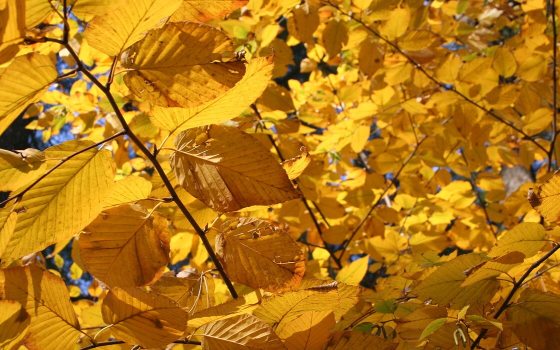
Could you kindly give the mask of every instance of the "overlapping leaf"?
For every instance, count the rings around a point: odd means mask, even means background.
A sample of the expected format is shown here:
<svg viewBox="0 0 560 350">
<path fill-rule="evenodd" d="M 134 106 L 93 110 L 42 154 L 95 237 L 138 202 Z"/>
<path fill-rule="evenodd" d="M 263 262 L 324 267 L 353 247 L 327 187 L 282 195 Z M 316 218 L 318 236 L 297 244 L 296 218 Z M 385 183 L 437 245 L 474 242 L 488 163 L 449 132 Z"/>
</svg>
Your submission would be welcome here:
<svg viewBox="0 0 560 350">
<path fill-rule="evenodd" d="M 18 348 L 25 338 L 29 329 L 30 319 L 29 315 L 23 307 L 22 304 L 16 301 L 8 300 L 0 300 L 0 348 L 10 350 Z"/>
<path fill-rule="evenodd" d="M 110 153 L 105 150 L 99 150 L 92 148 L 77 155 L 68 160 L 43 179 L 39 183 L 24 194 L 13 210 L 17 213 L 17 222 L 1 258 L 3 262 L 15 259 L 42 249 L 53 243 L 67 240 L 82 229 L 98 215 L 102 208 L 101 203 L 113 181 L 114 169 Z M 90 141 L 70 141 L 63 144 L 49 148 L 46 152 L 46 158 L 55 164 L 78 151 L 92 145 Z"/>
<path fill-rule="evenodd" d="M 285 172 L 275 158 L 260 142 L 250 135 L 233 127 L 213 125 L 208 127 L 191 129 L 180 134 L 176 141 L 176 150 L 171 159 L 171 163 L 179 183 L 190 193 L 212 208 L 220 212 L 229 212 L 253 205 L 268 205 L 282 202 L 300 197 L 298 193 L 293 187 Z"/>
<path fill-rule="evenodd" d="M 125 287 L 146 285 L 155 281 L 161 274 L 169 261 L 169 239 L 167 229 L 167 221 L 156 213 L 150 215 L 145 209 L 138 205 L 125 204 L 104 211 L 90 224 L 82 232 L 78 241 L 80 253 L 80 259 L 85 269 L 107 285 Z"/>
<path fill-rule="evenodd" d="M 317 350 L 324 349 L 330 337 L 331 332 L 335 326 L 335 318 L 332 311 L 310 311 L 302 314 L 290 323 L 283 323 L 276 328 L 276 332 L 280 338 L 284 339 L 288 349 Z"/>
<path fill-rule="evenodd" d="M 290 236 L 286 230 L 270 222 L 256 219 L 239 219 L 239 221 L 227 222 L 216 238 L 216 253 L 222 262 L 229 277 L 234 281 L 242 283 L 255 288 L 262 288 L 271 291 L 297 287 L 303 277 L 305 270 L 305 256 L 303 250 Z"/>
<path fill-rule="evenodd" d="M 26 267 L 17 267 L 0 270 L 0 299 L 17 301 L 22 305 L 30 316 L 29 335 L 25 342 L 28 347 L 49 350 L 54 350 L 62 348 L 70 348 L 74 346 L 80 337 L 79 324 L 70 300 L 67 289 L 62 279 L 34 265 Z"/>
<path fill-rule="evenodd" d="M 530 204 L 534 208 L 549 222 L 558 222 L 560 219 L 560 205 L 558 205 L 558 196 L 560 196 L 560 172 L 556 172 L 550 179 L 536 188 L 529 191 L 528 198 Z"/>
<path fill-rule="evenodd" d="M 160 108 L 156 107 L 153 112 L 152 122 L 160 128 L 174 132 L 211 124 L 218 124 L 234 118 L 238 116 L 253 102 L 261 95 L 268 85 L 271 77 L 274 65 L 271 57 L 262 57 L 251 60 L 247 66 L 246 71 L 241 80 L 236 83 L 234 87 L 230 89 L 213 100 L 200 106 L 186 109 L 182 108 Z"/>
<path fill-rule="evenodd" d="M 152 189 L 152 185 L 150 181 L 138 176 L 129 176 L 114 183 L 107 196 L 103 201 L 103 207 L 106 208 L 114 207 L 122 204 L 133 203 L 148 198 Z"/>
<path fill-rule="evenodd" d="M 0 136 L 6 129 L 29 104 L 37 101 L 48 86 L 56 80 L 57 76 L 57 72 L 54 64 L 50 57 L 36 53 L 29 53 L 29 54 L 17 57 L 10 64 L 4 71 L 0 72 Z"/>
<path fill-rule="evenodd" d="M 153 293 L 149 293 L 139 288 L 128 288 L 124 289 L 116 287 L 112 289 L 103 302 L 102 309 L 103 319 L 107 324 L 111 324 L 110 332 L 117 337 L 130 344 L 138 344 L 146 347 L 159 348 L 181 337 L 187 325 L 188 314 L 178 304 L 164 296 Z"/>
<path fill-rule="evenodd" d="M 89 23 L 85 32 L 85 36 L 91 46 L 101 51 L 110 56 L 117 56 L 125 49 L 144 37 L 147 31 L 153 28 L 164 19 L 170 16 L 181 4 L 181 0 L 139 0 L 122 4 L 117 3 L 106 13 L 97 16 Z"/>
<path fill-rule="evenodd" d="M 231 317 L 207 324 L 200 329 L 203 335 L 202 349 L 210 350 L 253 349 L 286 349 L 283 343 L 273 331 L 270 326 L 252 315 L 245 314 Z"/>
<path fill-rule="evenodd" d="M 183 0 L 182 4 L 172 16 L 170 20 L 174 22 L 183 21 L 190 21 L 207 22 L 214 19 L 221 19 L 230 12 L 247 4 L 248 0 L 221 0 L 217 1 L 199 0 Z"/>
<path fill-rule="evenodd" d="M 14 191 L 33 180 L 41 172 L 45 170 L 41 168 L 44 160 L 44 155 L 39 151 L 31 149 L 16 153 L 6 150 L 0 149 L 0 176 L 3 180 L 0 184 L 0 191 Z"/>
<path fill-rule="evenodd" d="M 189 22 L 167 23 L 163 28 L 150 31 L 146 34 L 146 38 L 129 49 L 123 56 L 123 66 L 130 69 L 124 78 L 127 85 L 138 97 L 144 100 L 148 100 L 157 105 L 168 107 L 195 107 L 218 97 L 231 88 L 242 78 L 246 68 L 243 63 L 235 60 L 230 62 L 224 61 L 224 54 L 233 55 L 234 48 L 231 40 L 222 32 L 211 26 Z"/>
</svg>

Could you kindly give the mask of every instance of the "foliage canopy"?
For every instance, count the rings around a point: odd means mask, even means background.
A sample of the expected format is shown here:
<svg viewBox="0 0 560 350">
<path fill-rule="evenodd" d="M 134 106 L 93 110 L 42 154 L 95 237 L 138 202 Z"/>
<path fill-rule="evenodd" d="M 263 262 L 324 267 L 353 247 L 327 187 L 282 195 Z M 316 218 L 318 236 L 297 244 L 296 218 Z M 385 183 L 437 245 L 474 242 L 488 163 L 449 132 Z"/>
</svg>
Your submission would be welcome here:
<svg viewBox="0 0 560 350">
<path fill-rule="evenodd" d="M 560 348 L 560 228 L 560 175 L 554 172 L 558 165 L 557 10 L 555 0 L 493 1 L 473 0 L 0 0 L 0 135 L 18 119 L 26 119 L 45 144 L 41 149 L 0 150 L 0 190 L 7 194 L 0 206 L 0 349 L 77 349 L 141 347 L 159 349 L 488 349 L 526 346 L 538 350 Z"/>
</svg>

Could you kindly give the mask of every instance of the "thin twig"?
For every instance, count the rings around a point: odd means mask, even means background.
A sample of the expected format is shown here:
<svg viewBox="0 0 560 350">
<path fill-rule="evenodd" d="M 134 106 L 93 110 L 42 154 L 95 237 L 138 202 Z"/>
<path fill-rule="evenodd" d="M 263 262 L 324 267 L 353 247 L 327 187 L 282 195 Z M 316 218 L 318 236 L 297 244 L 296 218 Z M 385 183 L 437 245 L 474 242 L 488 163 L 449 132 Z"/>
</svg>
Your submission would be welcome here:
<svg viewBox="0 0 560 350">
<path fill-rule="evenodd" d="M 233 298 L 237 299 L 238 295 L 231 281 L 227 275 L 222 265 L 218 259 L 210 242 L 205 232 L 196 221 L 179 197 L 165 171 L 157 159 L 130 128 L 123 115 L 113 95 L 110 90 L 110 86 L 105 86 L 90 72 L 80 59 L 78 55 L 68 42 L 63 40 L 45 38 L 45 41 L 57 42 L 65 47 L 73 58 L 79 71 L 86 75 L 93 84 L 98 87 L 108 100 L 111 106 L 122 126 L 125 133 L 152 164 L 166 187 L 177 206 L 199 236 L 208 253 L 211 260 L 215 265 L 228 289 Z"/>
<path fill-rule="evenodd" d="M 125 344 L 125 342 L 120 340 L 110 340 L 112 341 L 107 341 L 95 343 L 87 346 L 83 348 L 80 349 L 82 350 L 88 350 L 102 347 L 121 344 Z M 178 340 L 171 343 L 174 344 L 184 344 L 201 345 L 201 342 L 192 340 Z"/>
<path fill-rule="evenodd" d="M 531 272 L 537 268 L 555 253 L 560 249 L 560 245 L 555 242 L 553 248 L 530 266 L 528 270 L 522 275 L 518 281 L 514 283 L 512 289 L 494 316 L 494 319 L 497 319 L 510 305 L 512 299 L 517 291 L 524 283 L 524 282 L 531 273 Z M 488 331 L 488 328 L 483 328 L 478 336 L 472 344 L 470 349 L 476 349 L 481 340 L 485 337 Z"/>
<path fill-rule="evenodd" d="M 0 203 L 0 207 L 4 206 L 7 203 L 17 198 L 21 198 L 24 194 L 30 190 L 55 170 L 71 159 L 87 151 L 100 146 L 101 145 L 125 134 L 126 132 L 122 131 L 118 133 L 78 151 L 66 157 L 62 158 L 60 162 L 39 177 L 20 192 L 7 198 L 7 199 Z"/>
<path fill-rule="evenodd" d="M 521 129 L 497 114 L 496 112 L 483 106 L 456 89 L 455 86 L 448 86 L 438 80 L 431 74 L 419 63 L 402 49 L 395 43 L 388 39 L 372 28 L 368 26 L 365 22 L 355 16 L 351 13 L 346 12 L 336 5 L 327 0 L 326 3 L 333 7 L 343 15 L 353 20 L 363 26 L 365 30 L 369 32 L 391 47 L 408 61 L 420 72 L 427 78 L 434 83 L 459 96 L 465 101 L 479 109 L 501 123 L 507 126 L 521 135 L 526 139 L 532 143 L 546 154 L 548 154 L 548 150 Z"/>
<path fill-rule="evenodd" d="M 558 87 L 557 80 L 558 82 L 557 69 L 557 36 L 558 36 L 556 24 L 556 9 L 555 0 L 551 0 L 551 16 L 552 20 L 553 42 L 552 78 L 553 84 L 553 114 L 552 131 L 553 135 L 548 155 L 549 162 L 548 163 L 548 171 L 550 171 L 552 167 L 552 161 L 555 149 L 555 145 L 558 134 L 557 127 L 558 91 Z"/>
<path fill-rule="evenodd" d="M 309 204 L 307 199 L 302 191 L 300 191 L 302 196 L 301 195 L 301 200 L 308 212 L 316 228 L 323 243 L 324 247 L 328 252 L 330 256 L 335 263 L 339 268 L 343 268 L 341 262 L 331 250 L 327 248 L 325 241 L 323 239 L 323 232 L 319 222 L 315 214 Z M 271 134 L 267 134 L 270 142 L 274 148 L 280 160 L 284 163 L 285 159 L 281 151 L 274 138 Z M 262 122 L 263 118 L 255 103 L 250 106 L 255 113 L 258 119 Z M 297 179 L 292 180 L 296 187 L 300 187 Z M 324 215 L 318 210 L 318 211 L 324 219 Z M 318 208 L 315 203 L 313 204 Z"/>
</svg>

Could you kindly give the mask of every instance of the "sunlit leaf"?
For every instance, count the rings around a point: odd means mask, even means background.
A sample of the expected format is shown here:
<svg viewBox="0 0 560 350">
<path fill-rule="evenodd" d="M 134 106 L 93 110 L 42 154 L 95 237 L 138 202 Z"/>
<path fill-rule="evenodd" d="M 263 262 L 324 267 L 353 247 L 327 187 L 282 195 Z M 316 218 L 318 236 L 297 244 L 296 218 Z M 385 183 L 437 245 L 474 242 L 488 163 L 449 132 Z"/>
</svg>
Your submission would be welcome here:
<svg viewBox="0 0 560 350">
<path fill-rule="evenodd" d="M 226 271 L 232 280 L 256 288 L 262 288 L 268 290 L 277 290 L 293 288 L 298 286 L 305 272 L 305 258 L 303 250 L 290 236 L 286 230 L 279 226 L 267 221 L 254 219 L 240 219 L 225 223 L 221 228 L 216 240 L 216 253 L 222 262 Z"/>
<path fill-rule="evenodd" d="M 336 277 L 337 281 L 352 285 L 358 285 L 366 274 L 368 267 L 369 258 L 367 255 L 363 257 L 354 261 L 340 270 Z"/>
<path fill-rule="evenodd" d="M 300 197 L 298 193 L 293 187 L 285 172 L 271 153 L 257 140 L 252 136 L 232 127 L 213 125 L 206 128 L 199 128 L 191 129 L 179 135 L 176 141 L 176 150 L 171 159 L 171 163 L 180 184 L 190 193 L 212 208 L 220 212 L 234 211 L 252 205 L 268 205 L 282 202 Z"/>
<path fill-rule="evenodd" d="M 530 204 L 534 208 L 549 222 L 558 222 L 560 219 L 560 207 L 557 203 L 557 196 L 560 196 L 560 172 L 556 172 L 550 179 L 536 188 L 529 191 L 528 198 Z"/>
<path fill-rule="evenodd" d="M 203 336 L 202 348 L 215 350 L 244 349 L 286 349 L 283 343 L 273 331 L 270 326 L 252 315 L 240 315 L 221 320 L 215 321 L 204 326 L 200 330 Z"/>
<path fill-rule="evenodd" d="M 140 200 L 148 198 L 152 189 L 152 185 L 150 181 L 138 176 L 129 176 L 114 183 L 111 187 L 108 195 L 103 199 L 103 207 L 108 208 L 128 203 L 134 203 Z"/>
<path fill-rule="evenodd" d="M 320 350 L 324 348 L 329 339 L 331 331 L 336 324 L 333 312 L 327 311 L 310 311 L 304 313 L 291 322 L 282 324 L 276 328 L 276 332 L 280 338 L 284 339 L 286 346 L 290 349 Z"/>
<path fill-rule="evenodd" d="M 17 301 L 23 306 L 31 318 L 28 335 L 30 336 L 24 341 L 32 347 L 49 350 L 59 349 L 63 347 L 70 348 L 74 346 L 81 334 L 79 330 L 79 324 L 70 300 L 67 289 L 62 279 L 34 265 L 26 267 L 17 267 L 0 270 L 0 299 Z M 10 323 L 11 327 L 18 327 L 18 323 Z M 0 327 L 0 334 L 4 328 Z"/>
<path fill-rule="evenodd" d="M 29 315 L 23 307 L 22 304 L 16 301 L 8 300 L 0 300 L 0 347 L 3 349 L 17 349 L 27 335 L 29 329 L 30 321 Z"/>
<path fill-rule="evenodd" d="M 174 13 L 170 19 L 170 21 L 176 22 L 183 21 L 193 21 L 206 22 L 215 19 L 221 19 L 229 13 L 247 4 L 248 0 L 222 0 L 218 1 L 206 0 L 183 0 L 182 5 Z"/>
<path fill-rule="evenodd" d="M 113 182 L 114 167 L 109 151 L 92 148 L 70 159 L 53 171 L 34 187 L 25 193 L 14 209 L 18 214 L 15 228 L 2 256 L 2 260 L 12 260 L 42 249 L 54 243 L 66 240 L 76 234 L 97 216 L 101 209 L 102 200 Z M 57 163 L 61 159 L 93 144 L 87 141 L 70 141 L 47 149 L 45 154 L 47 159 Z"/>
<path fill-rule="evenodd" d="M 13 191 L 18 189 L 31 181 L 44 170 L 41 166 L 44 161 L 44 155 L 40 152 L 33 149 L 29 149 L 18 153 L 0 149 L 0 177 L 4 180 L 0 184 L 0 191 Z"/>
<path fill-rule="evenodd" d="M 150 215 L 145 209 L 138 205 L 126 204 L 103 211 L 91 224 L 86 227 L 79 237 L 78 244 L 80 251 L 80 257 L 85 269 L 97 278 L 110 286 L 128 287 L 145 285 L 154 282 L 159 276 L 169 261 L 169 239 L 167 229 L 167 221 L 156 213 Z"/>
<path fill-rule="evenodd" d="M 150 30 L 164 19 L 170 16 L 181 4 L 181 0 L 139 0 L 131 3 L 127 3 L 122 5 L 118 3 L 113 6 L 109 12 L 96 17 L 89 23 L 85 32 L 85 36 L 91 46 L 101 51 L 110 56 L 116 56 L 129 46 L 141 39 L 146 35 L 146 31 Z"/>
<path fill-rule="evenodd" d="M 178 304 L 164 296 L 153 293 L 149 293 L 139 288 L 113 288 L 103 301 L 102 310 L 103 320 L 112 326 L 107 331 L 130 344 L 139 344 L 146 347 L 159 348 L 181 337 L 186 328 L 188 315 Z"/>
</svg>

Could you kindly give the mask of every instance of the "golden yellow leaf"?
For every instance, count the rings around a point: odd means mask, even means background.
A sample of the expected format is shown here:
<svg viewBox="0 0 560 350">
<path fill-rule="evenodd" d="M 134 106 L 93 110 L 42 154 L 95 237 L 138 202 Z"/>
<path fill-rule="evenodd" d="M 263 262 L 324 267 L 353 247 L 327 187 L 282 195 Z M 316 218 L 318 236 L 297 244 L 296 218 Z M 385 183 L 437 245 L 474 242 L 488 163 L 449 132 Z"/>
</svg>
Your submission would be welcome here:
<svg viewBox="0 0 560 350">
<path fill-rule="evenodd" d="M 41 167 L 44 161 L 44 156 L 40 151 L 32 149 L 28 149 L 24 151 L 16 152 L 0 149 L 0 178 L 2 178 L 2 182 L 0 184 L 0 191 L 15 191 L 24 185 L 29 183 L 41 173 L 45 170 L 44 167 Z"/>
<path fill-rule="evenodd" d="M 79 330 L 79 324 L 70 300 L 67 289 L 62 279 L 36 266 L 32 265 L 25 267 L 17 267 L 0 270 L 0 299 L 17 301 L 23 306 L 31 318 L 28 337 L 25 341 L 28 348 L 33 348 L 49 350 L 55 350 L 63 348 L 73 348 L 81 334 Z M 0 327 L 1 334 L 3 327 Z"/>
<path fill-rule="evenodd" d="M 112 6 L 119 5 L 123 5 L 125 0 L 72 0 L 68 1 L 68 5 L 72 5 L 72 11 L 75 15 L 79 17 L 87 15 L 102 15 L 112 11 Z"/>
<path fill-rule="evenodd" d="M 47 56 L 35 53 L 31 53 L 26 55 L 15 58 L 6 69 L 0 72 L 0 136 L 6 129 L 29 104 L 37 101 L 46 89 L 57 77 L 57 72 L 53 61 Z"/>
<path fill-rule="evenodd" d="M 195 273 L 191 275 L 180 276 L 183 271 L 176 277 L 165 274 L 156 283 L 151 286 L 151 289 L 158 294 L 163 295 L 173 300 L 186 310 L 191 314 L 201 310 L 205 310 L 212 306 L 214 297 L 213 290 L 208 288 L 211 278 L 203 277 Z"/>
<path fill-rule="evenodd" d="M 147 292 L 140 288 L 116 288 L 112 289 L 103 301 L 102 308 L 103 321 L 111 325 L 110 332 L 118 338 L 130 344 L 138 344 L 145 347 L 160 348 L 180 338 L 185 330 L 187 325 L 188 314 L 174 301 L 164 296 Z"/>
<path fill-rule="evenodd" d="M 367 143 L 370 135 L 370 126 L 368 125 L 364 125 L 360 124 L 355 128 L 353 136 L 350 144 L 353 151 L 357 153 L 361 152 Z"/>
<path fill-rule="evenodd" d="M 90 46 L 110 56 L 117 56 L 126 48 L 143 38 L 148 30 L 152 29 L 173 13 L 181 4 L 181 0 L 137 0 L 124 4 L 115 3 L 108 12 L 97 16 L 89 23 L 85 32 L 85 36 Z"/>
<path fill-rule="evenodd" d="M 274 295 L 273 297 L 264 300 L 258 308 L 254 310 L 253 314 L 265 322 L 278 324 L 278 327 L 283 324 L 288 324 L 292 322 L 304 313 L 312 311 L 316 312 L 325 311 L 333 312 L 338 323 L 342 316 L 358 303 L 360 299 L 360 291 L 359 287 L 346 285 L 339 283 L 325 286 L 313 286 L 306 289 Z"/>
<path fill-rule="evenodd" d="M 334 57 L 339 54 L 344 44 L 348 43 L 348 33 L 345 22 L 338 20 L 334 19 L 329 21 L 323 32 L 322 37 L 322 43 L 328 54 L 330 58 Z"/>
<path fill-rule="evenodd" d="M 516 73 L 517 68 L 517 64 L 514 56 L 509 49 L 501 47 L 496 50 L 494 56 L 492 66 L 496 72 L 500 75 L 504 77 L 509 77 Z"/>
<path fill-rule="evenodd" d="M 368 269 L 369 257 L 367 255 L 354 261 L 348 265 L 343 267 L 338 273 L 336 277 L 337 281 L 351 285 L 358 285 L 364 277 Z"/>
<path fill-rule="evenodd" d="M 170 19 L 171 22 L 190 21 L 207 22 L 216 19 L 220 20 L 228 14 L 236 9 L 241 7 L 247 4 L 249 0 L 183 0 L 182 4 L 173 14 Z"/>
<path fill-rule="evenodd" d="M 528 200 L 532 207 L 536 210 L 549 222 L 554 223 L 560 221 L 560 207 L 557 200 L 560 195 L 560 172 L 556 172 L 549 180 L 540 185 L 535 189 L 531 189 L 528 194 Z"/>
<path fill-rule="evenodd" d="M 241 80 L 233 87 L 215 99 L 201 106 L 186 109 L 182 108 L 166 108 L 156 107 L 153 111 L 152 123 L 157 126 L 163 129 L 173 132 L 211 124 L 218 124 L 238 116 L 252 103 L 261 95 L 268 85 L 274 65 L 271 57 L 264 57 L 251 60 L 247 66 L 245 74 Z"/>
<path fill-rule="evenodd" d="M 309 164 L 311 162 L 311 158 L 306 150 L 304 150 L 303 153 L 293 158 L 288 159 L 282 162 L 282 166 L 286 172 L 290 180 L 294 180 L 300 176 Z"/>
<path fill-rule="evenodd" d="M 66 240 L 76 234 L 95 218 L 101 210 L 101 203 L 113 181 L 114 169 L 110 153 L 104 149 L 100 151 L 94 148 L 81 153 L 70 159 L 52 172 L 35 186 L 25 193 L 13 210 L 18 213 L 16 225 L 2 256 L 2 263 L 19 258 L 27 254 L 35 252 L 57 242 Z M 58 163 L 60 159 L 71 155 L 75 152 L 93 144 L 89 141 L 70 141 L 50 148 L 45 151 L 46 159 Z"/>
<path fill-rule="evenodd" d="M 283 169 L 272 154 L 254 137 L 235 128 L 226 126 L 212 125 L 208 127 L 190 129 L 180 134 L 176 141 L 176 150 L 170 160 L 178 181 L 187 191 L 213 209 L 220 212 L 228 212 L 254 205 L 268 205 L 282 202 L 300 197 L 298 191 L 294 189 L 291 182 Z"/>
<path fill-rule="evenodd" d="M 107 196 L 103 200 L 103 207 L 108 208 L 128 203 L 134 203 L 149 197 L 152 189 L 152 185 L 150 181 L 138 176 L 129 176 L 114 183 L 111 187 Z"/>
<path fill-rule="evenodd" d="M 472 309 L 483 305 L 489 301 L 494 295 L 499 286 L 498 282 L 492 279 L 486 279 L 472 284 L 467 287 L 461 288 L 461 285 L 467 277 L 467 272 L 471 269 L 489 260 L 482 255 L 471 253 L 472 254 L 461 255 L 454 259 L 439 267 L 419 284 L 415 289 L 420 299 L 431 299 L 434 304 L 445 305 L 450 304 L 451 308 L 455 309 L 470 305 Z"/>
<path fill-rule="evenodd" d="M 501 234 L 500 235 L 496 246 L 492 248 L 488 255 L 491 257 L 499 257 L 512 252 L 519 252 L 523 253 L 525 257 L 530 257 L 536 254 L 547 242 L 545 239 L 546 233 L 544 227 L 537 223 L 529 223 L 527 222 L 518 224 L 510 230 Z"/>
<path fill-rule="evenodd" d="M 79 237 L 78 244 L 80 251 L 80 258 L 85 270 L 108 285 L 123 287 L 139 286 L 153 283 L 161 274 L 169 261 L 169 239 L 167 229 L 167 221 L 156 213 L 150 215 L 142 206 L 125 204 L 104 211 L 90 224 L 86 227 Z"/>
<path fill-rule="evenodd" d="M 288 349 L 315 350 L 319 350 L 324 349 L 330 337 L 330 333 L 336 324 L 334 315 L 332 311 L 310 311 L 302 314 L 290 323 L 283 323 L 276 328 L 276 333 L 285 343 Z"/>
<path fill-rule="evenodd" d="M 314 33 L 320 23 L 319 15 L 316 9 L 312 7 L 310 8 L 309 2 L 304 5 L 297 8 L 292 11 L 292 17 L 288 19 L 288 29 L 291 35 L 303 42 L 312 42 Z"/>
<path fill-rule="evenodd" d="M 380 31 L 387 39 L 392 41 L 396 39 L 405 34 L 407 29 L 409 25 L 411 15 L 410 10 L 407 6 L 403 8 L 398 8 L 391 11 L 389 19 L 381 26 Z"/>
<path fill-rule="evenodd" d="M 275 334 L 270 326 L 254 316 L 245 314 L 231 317 L 204 325 L 200 330 L 203 336 L 202 348 L 209 350 L 262 349 L 270 350 L 277 349 L 286 349 L 279 337 Z"/>
<path fill-rule="evenodd" d="M 517 302 L 513 304 L 507 309 L 506 314 L 507 320 L 513 324 L 513 331 L 522 341 L 533 349 L 540 350 L 557 349 L 560 345 L 560 296 L 551 293 L 547 293 L 533 289 L 526 289 L 521 295 Z"/>
<path fill-rule="evenodd" d="M 52 11 L 52 7 L 49 1 L 37 0 L 25 0 L 25 23 L 27 28 L 29 29 L 34 27 L 41 23 Z"/>
<path fill-rule="evenodd" d="M 29 315 L 23 307 L 21 303 L 11 300 L 0 300 L 0 348 L 8 350 L 18 349 L 20 344 L 22 343 L 27 335 L 29 329 L 30 321 Z"/>
<path fill-rule="evenodd" d="M 17 213 L 13 212 L 10 207 L 0 208 L 0 255 L 1 257 L 6 246 L 7 245 L 15 227 L 15 225 L 17 218 Z"/>
<path fill-rule="evenodd" d="M 163 28 L 149 31 L 144 39 L 133 46 L 123 54 L 122 60 L 123 66 L 129 70 L 124 77 L 125 84 L 142 100 L 147 100 L 156 105 L 167 107 L 195 107 L 219 97 L 225 92 L 233 87 L 243 76 L 245 69 L 243 62 L 237 61 L 226 62 L 224 54 L 233 55 L 234 47 L 232 41 L 222 32 L 212 26 L 189 22 L 167 23 Z"/>
<path fill-rule="evenodd" d="M 8 61 L 16 55 L 19 49 L 18 46 L 25 34 L 25 10 L 26 2 L 15 0 L 7 0 L 3 7 L 0 5 L 0 23 L 2 23 L 0 38 L 0 64 Z"/>
<path fill-rule="evenodd" d="M 411 305 L 416 309 L 412 309 L 411 312 L 399 318 L 396 328 L 400 338 L 404 340 L 416 340 L 420 338 L 425 328 L 435 319 L 446 317 L 447 313 L 445 307 L 429 305 L 416 305 L 418 306 Z"/>
<path fill-rule="evenodd" d="M 242 218 L 226 222 L 219 230 L 219 234 L 216 238 L 216 253 L 222 262 L 228 275 L 233 281 L 245 284 L 252 287 L 273 291 L 288 289 L 297 287 L 300 283 L 305 271 L 305 255 L 303 250 L 291 237 L 286 229 L 271 222 L 252 218 Z"/>
<path fill-rule="evenodd" d="M 237 299 L 230 300 L 226 302 L 194 313 L 189 320 L 189 327 L 196 329 L 208 323 L 234 316 L 246 314 L 250 313 L 259 305 L 260 301 L 255 292 L 254 292 L 241 296 Z"/>
</svg>

